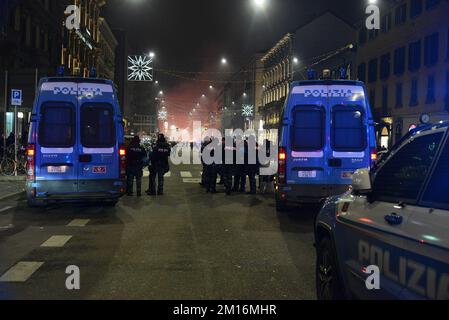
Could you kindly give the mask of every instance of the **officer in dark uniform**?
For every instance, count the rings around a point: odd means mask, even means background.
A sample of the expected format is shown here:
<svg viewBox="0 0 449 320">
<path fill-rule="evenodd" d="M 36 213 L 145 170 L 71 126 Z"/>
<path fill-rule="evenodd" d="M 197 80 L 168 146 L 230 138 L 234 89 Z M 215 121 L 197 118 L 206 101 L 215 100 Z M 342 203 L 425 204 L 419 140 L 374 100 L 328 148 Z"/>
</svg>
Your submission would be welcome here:
<svg viewBox="0 0 449 320">
<path fill-rule="evenodd" d="M 171 151 L 170 145 L 167 142 L 163 134 L 159 134 L 158 139 L 151 153 L 149 158 L 150 162 L 149 168 L 150 174 L 149 191 L 149 195 L 156 195 L 156 176 L 158 180 L 157 195 L 163 195 L 164 191 L 164 176 L 169 170 L 169 158 Z"/>
<path fill-rule="evenodd" d="M 206 176 L 206 192 L 209 193 L 217 193 L 216 188 L 218 171 L 218 167 L 222 164 L 218 163 L 215 163 L 215 159 L 214 162 L 210 164 L 205 164 Z M 209 154 L 211 158 L 214 158 L 215 154 L 215 150 L 220 147 L 219 142 L 217 138 L 215 138 L 205 147 L 205 151 L 208 156 Z"/>
<path fill-rule="evenodd" d="M 137 136 L 135 136 L 130 144 L 127 149 L 126 158 L 126 163 L 127 185 L 127 195 L 132 197 L 133 193 L 133 187 L 134 177 L 136 180 L 136 186 L 137 196 L 141 196 L 141 191 L 143 171 L 143 161 L 146 156 L 146 152 L 144 148 L 140 144 L 140 138 Z"/>
<path fill-rule="evenodd" d="M 203 159 L 203 154 L 204 150 L 211 142 L 210 138 L 208 137 L 206 137 L 202 143 L 201 146 L 201 155 L 202 170 L 201 181 L 200 185 L 204 187 L 208 186 L 207 185 L 207 167 Z"/>
<path fill-rule="evenodd" d="M 232 191 L 235 192 L 245 192 L 246 180 L 245 168 L 244 161 L 244 142 L 241 136 L 236 137 L 235 146 L 234 169 L 234 185 Z"/>
<path fill-rule="evenodd" d="M 225 189 L 226 195 L 231 195 L 232 191 L 233 174 L 234 160 L 234 144 L 232 140 L 232 137 L 227 137 L 222 139 L 222 163 L 221 168 L 222 178 Z M 232 143 L 228 146 L 226 145 L 226 141 L 232 141 Z M 230 161 L 226 162 L 227 154 Z"/>
<path fill-rule="evenodd" d="M 256 189 L 256 176 L 259 170 L 258 161 L 258 146 L 255 135 L 251 135 L 245 142 L 245 181 L 247 174 L 249 179 L 250 185 L 250 190 L 249 194 L 256 194 L 257 190 Z"/>
</svg>

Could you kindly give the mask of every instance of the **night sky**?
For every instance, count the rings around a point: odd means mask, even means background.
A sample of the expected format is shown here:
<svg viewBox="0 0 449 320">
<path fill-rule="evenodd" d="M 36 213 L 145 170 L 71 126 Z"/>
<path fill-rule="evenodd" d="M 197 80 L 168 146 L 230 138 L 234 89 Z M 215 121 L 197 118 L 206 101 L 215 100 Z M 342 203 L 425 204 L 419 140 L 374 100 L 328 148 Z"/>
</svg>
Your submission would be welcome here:
<svg viewBox="0 0 449 320">
<path fill-rule="evenodd" d="M 147 53 L 151 50 L 157 54 L 155 69 L 182 71 L 208 71 L 212 72 L 223 71 L 227 72 L 238 69 L 252 54 L 269 49 L 286 33 L 294 30 L 301 24 L 326 10 L 331 10 L 347 20 L 356 23 L 364 14 L 364 0 L 266 0 L 268 5 L 264 10 L 254 8 L 253 0 L 109 0 L 103 13 L 112 27 L 125 29 L 128 33 L 130 45 L 135 54 Z M 156 72 L 156 77 L 167 94 L 173 101 L 177 101 L 177 108 L 181 104 L 196 101 L 202 92 L 207 93 L 209 83 L 197 81 L 187 81 Z M 203 76 L 203 79 L 223 79 L 226 74 Z M 220 61 L 223 56 L 230 62 L 224 71 Z"/>
</svg>

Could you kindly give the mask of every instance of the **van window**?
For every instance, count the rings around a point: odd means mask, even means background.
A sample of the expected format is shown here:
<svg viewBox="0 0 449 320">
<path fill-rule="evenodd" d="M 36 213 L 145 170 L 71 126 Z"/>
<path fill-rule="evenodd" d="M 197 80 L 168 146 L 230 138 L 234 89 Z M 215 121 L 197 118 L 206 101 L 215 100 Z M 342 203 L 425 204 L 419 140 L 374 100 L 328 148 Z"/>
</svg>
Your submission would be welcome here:
<svg viewBox="0 0 449 320">
<path fill-rule="evenodd" d="M 90 148 L 104 148 L 113 147 L 116 141 L 115 134 L 115 129 L 113 115 L 113 109 L 111 105 L 88 104 L 81 107 L 81 142 L 83 146 Z"/>
<path fill-rule="evenodd" d="M 365 117 L 363 109 L 355 106 L 335 106 L 332 110 L 332 148 L 336 151 L 346 151 L 350 152 L 359 151 L 363 151 L 367 145 L 366 128 L 364 123 Z"/>
<path fill-rule="evenodd" d="M 75 140 L 75 123 L 74 108 L 72 104 L 66 103 L 51 103 L 42 105 L 41 118 L 39 128 L 39 144 L 44 147 L 55 148 L 73 147 Z"/>
<path fill-rule="evenodd" d="M 314 106 L 296 106 L 293 112 L 292 143 L 293 150 L 298 151 L 314 151 L 323 149 L 324 145 L 325 129 L 325 114 L 323 108 Z"/>
</svg>

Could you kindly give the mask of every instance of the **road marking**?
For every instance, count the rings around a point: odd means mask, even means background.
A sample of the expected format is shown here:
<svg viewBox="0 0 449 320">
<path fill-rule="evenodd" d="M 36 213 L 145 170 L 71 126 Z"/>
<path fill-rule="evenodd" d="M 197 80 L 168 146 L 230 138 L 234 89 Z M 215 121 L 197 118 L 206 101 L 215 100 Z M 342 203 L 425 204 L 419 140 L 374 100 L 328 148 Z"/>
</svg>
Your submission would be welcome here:
<svg viewBox="0 0 449 320">
<path fill-rule="evenodd" d="M 186 171 L 181 171 L 180 173 L 182 178 L 191 178 L 193 177 L 191 173 L 192 172 Z"/>
<path fill-rule="evenodd" d="M 90 219 L 74 219 L 66 226 L 69 227 L 84 227 L 89 223 Z"/>
<path fill-rule="evenodd" d="M 40 246 L 42 247 L 62 247 L 73 237 L 71 236 L 63 235 L 59 235 L 57 236 L 53 236 L 51 237 Z"/>
<path fill-rule="evenodd" d="M 183 178 L 183 183 L 200 183 L 201 181 L 201 179 L 199 178 L 185 178 L 184 180 Z"/>
<path fill-rule="evenodd" d="M 171 177 L 171 172 L 170 171 L 168 172 L 163 176 L 166 177 L 168 177 L 166 178 Z"/>
<path fill-rule="evenodd" d="M 0 282 L 25 282 L 45 263 L 41 262 L 19 262 L 5 273 L 0 279 Z"/>
<path fill-rule="evenodd" d="M 8 210 L 14 208 L 10 206 L 6 206 L 8 207 L 5 207 L 1 209 L 0 208 L 0 213 L 3 212 L 4 212 Z"/>
</svg>

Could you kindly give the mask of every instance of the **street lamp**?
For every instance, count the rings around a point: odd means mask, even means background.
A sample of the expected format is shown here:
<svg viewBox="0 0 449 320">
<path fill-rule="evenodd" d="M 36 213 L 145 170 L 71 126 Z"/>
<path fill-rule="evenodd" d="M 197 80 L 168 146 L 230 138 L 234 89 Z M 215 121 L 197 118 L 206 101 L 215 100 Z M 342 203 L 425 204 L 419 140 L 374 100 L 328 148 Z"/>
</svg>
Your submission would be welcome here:
<svg viewBox="0 0 449 320">
<path fill-rule="evenodd" d="M 221 60 L 221 64 L 226 65 L 227 63 L 227 59 L 226 58 L 222 58 Z"/>
<path fill-rule="evenodd" d="M 253 0 L 253 3 L 256 8 L 260 9 L 264 9 L 266 7 L 267 3 L 267 1 L 265 0 Z"/>
<path fill-rule="evenodd" d="M 214 88 L 211 84 L 209 87 L 210 90 L 213 90 Z"/>
<path fill-rule="evenodd" d="M 155 54 L 152 50 L 149 54 L 150 59 L 151 58 L 154 58 L 155 56 Z"/>
<path fill-rule="evenodd" d="M 165 93 L 161 90 L 160 92 L 159 92 L 160 97 L 161 96 Z"/>
<path fill-rule="evenodd" d="M 296 64 L 300 63 L 299 62 L 299 59 L 296 57 L 293 58 L 293 63 Z"/>
</svg>

